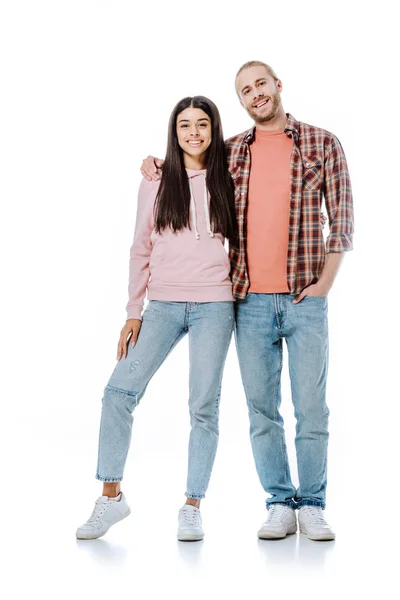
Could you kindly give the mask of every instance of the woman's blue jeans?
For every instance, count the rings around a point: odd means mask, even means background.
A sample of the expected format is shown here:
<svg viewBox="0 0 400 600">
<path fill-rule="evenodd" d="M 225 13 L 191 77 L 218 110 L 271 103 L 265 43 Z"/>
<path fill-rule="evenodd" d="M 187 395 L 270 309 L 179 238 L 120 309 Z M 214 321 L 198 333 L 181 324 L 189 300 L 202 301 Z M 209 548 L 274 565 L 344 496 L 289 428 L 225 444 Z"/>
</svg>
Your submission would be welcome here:
<svg viewBox="0 0 400 600">
<path fill-rule="evenodd" d="M 131 439 L 133 412 L 143 395 L 150 380 L 179 341 L 188 333 L 190 369 L 189 378 L 189 405 L 191 424 L 189 444 L 188 470 L 186 496 L 192 498 L 203 498 L 208 487 L 217 447 L 219 432 L 218 424 L 220 393 L 224 366 L 234 327 L 234 303 L 227 301 L 206 303 L 150 301 L 143 315 L 143 321 L 136 345 L 129 349 L 127 357 L 118 362 L 104 391 L 99 439 L 98 463 L 96 477 L 103 482 L 116 482 L 122 480 Z M 165 390 L 168 402 L 174 399 L 173 390 Z"/>
</svg>

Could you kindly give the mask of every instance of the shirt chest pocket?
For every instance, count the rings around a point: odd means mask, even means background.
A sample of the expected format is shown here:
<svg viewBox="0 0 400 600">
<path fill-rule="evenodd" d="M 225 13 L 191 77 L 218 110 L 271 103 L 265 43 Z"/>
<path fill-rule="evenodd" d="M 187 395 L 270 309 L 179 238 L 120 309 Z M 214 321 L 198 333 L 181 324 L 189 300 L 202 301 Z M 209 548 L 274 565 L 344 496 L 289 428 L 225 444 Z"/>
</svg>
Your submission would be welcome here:
<svg viewBox="0 0 400 600">
<path fill-rule="evenodd" d="M 303 190 L 318 190 L 321 188 L 323 180 L 323 162 L 321 158 L 316 155 L 305 157 L 304 155 L 302 158 L 303 169 L 302 180 L 303 186 Z"/>
</svg>

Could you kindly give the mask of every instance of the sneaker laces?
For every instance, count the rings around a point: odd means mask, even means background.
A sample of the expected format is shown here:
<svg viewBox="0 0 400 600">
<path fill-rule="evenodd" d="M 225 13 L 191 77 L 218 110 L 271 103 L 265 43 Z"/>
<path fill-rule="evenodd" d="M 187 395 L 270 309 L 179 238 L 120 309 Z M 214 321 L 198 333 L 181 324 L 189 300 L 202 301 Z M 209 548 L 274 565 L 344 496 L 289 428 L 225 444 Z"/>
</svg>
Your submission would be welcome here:
<svg viewBox="0 0 400 600">
<path fill-rule="evenodd" d="M 278 522 L 282 521 L 283 517 L 286 512 L 288 507 L 284 505 L 278 504 L 273 504 L 269 510 L 268 511 L 268 517 L 265 523 Z"/>
<path fill-rule="evenodd" d="M 96 500 L 95 506 L 91 516 L 90 517 L 87 522 L 87 524 L 94 523 L 98 522 L 102 517 L 106 511 L 107 511 L 111 504 L 109 501 L 100 500 Z"/>
<path fill-rule="evenodd" d="M 181 517 L 183 524 L 187 525 L 191 527 L 199 527 L 200 513 L 199 509 L 194 511 L 183 507 L 181 510 Z"/>
<path fill-rule="evenodd" d="M 303 507 L 303 511 L 312 522 L 318 524 L 327 524 L 325 519 L 323 515 L 321 507 L 318 507 L 307 505 Z"/>
</svg>

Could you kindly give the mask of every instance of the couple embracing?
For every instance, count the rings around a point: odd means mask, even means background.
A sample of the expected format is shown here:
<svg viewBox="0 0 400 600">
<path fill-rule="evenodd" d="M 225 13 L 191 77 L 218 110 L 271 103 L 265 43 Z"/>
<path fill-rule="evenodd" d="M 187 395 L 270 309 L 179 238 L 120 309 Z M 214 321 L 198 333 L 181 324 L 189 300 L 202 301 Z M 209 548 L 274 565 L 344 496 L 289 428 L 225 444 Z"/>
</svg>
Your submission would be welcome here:
<svg viewBox="0 0 400 600">
<path fill-rule="evenodd" d="M 142 165 L 143 180 L 139 192 L 134 240 L 130 251 L 129 296 L 126 321 L 118 343 L 117 364 L 105 388 L 102 405 L 96 478 L 103 482 L 103 490 L 88 521 L 76 530 L 77 539 L 95 539 L 105 534 L 111 526 L 131 513 L 121 485 L 131 438 L 133 412 L 143 396 L 148 383 L 176 344 L 188 333 L 189 339 L 190 380 L 189 385 L 190 430 L 186 502 L 179 512 L 178 540 L 193 541 L 204 539 L 200 506 L 208 487 L 218 443 L 218 415 L 224 366 L 233 331 L 249 413 L 251 442 L 257 471 L 262 487 L 268 494 L 266 520 L 258 532 L 259 539 L 283 538 L 298 530 L 313 540 L 333 540 L 336 536 L 324 517 L 327 481 L 328 411 L 326 400 L 328 357 L 327 297 L 345 252 L 352 249 L 353 212 L 351 188 L 346 159 L 338 138 L 327 131 L 298 121 L 284 111 L 281 99 L 282 83 L 268 64 L 254 60 L 240 67 L 235 82 L 238 99 L 254 121 L 253 128 L 224 142 L 219 111 L 210 99 L 200 96 L 181 99 L 171 114 L 165 162 L 149 157 Z M 296 448 L 299 488 L 292 485 L 282 418 L 280 414 L 283 340 L 287 343 L 292 398 L 296 420 Z M 324 242 L 321 208 L 324 199 L 329 221 L 329 237 Z M 224 240 L 229 239 L 229 257 L 225 249 Z M 149 301 L 143 312 L 145 295 Z"/>
</svg>

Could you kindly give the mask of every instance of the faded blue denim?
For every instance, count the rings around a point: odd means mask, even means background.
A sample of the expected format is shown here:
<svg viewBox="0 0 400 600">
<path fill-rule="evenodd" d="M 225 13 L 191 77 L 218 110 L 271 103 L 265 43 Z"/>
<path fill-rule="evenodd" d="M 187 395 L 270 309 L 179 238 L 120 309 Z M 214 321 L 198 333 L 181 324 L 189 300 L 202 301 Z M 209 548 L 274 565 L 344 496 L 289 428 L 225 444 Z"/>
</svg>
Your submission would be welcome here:
<svg viewBox="0 0 400 600">
<path fill-rule="evenodd" d="M 241 373 L 249 410 L 251 443 L 259 479 L 265 491 L 272 495 L 267 501 L 267 508 L 274 503 L 286 504 L 294 508 L 306 505 L 325 506 L 327 478 L 328 410 L 325 399 L 328 363 L 327 297 L 306 296 L 297 306 L 293 304 L 294 294 L 259 294 L 249 293 L 245 299 L 236 302 L 236 321 L 235 336 Z M 281 400 L 281 381 L 283 338 L 287 344 L 292 397 L 297 424 L 295 440 L 299 481 L 298 490 L 292 484 L 286 448 L 283 419 L 279 411 Z"/>
<path fill-rule="evenodd" d="M 131 439 L 133 412 L 144 394 L 148 383 L 177 343 L 188 333 L 190 366 L 189 381 L 189 405 L 191 425 L 186 497 L 203 498 L 208 486 L 217 448 L 219 432 L 218 423 L 221 386 L 224 366 L 234 326 L 234 303 L 230 301 L 201 303 L 150 301 L 143 315 L 143 322 L 135 347 L 129 349 L 127 358 L 119 360 L 104 391 L 99 438 L 98 462 L 96 478 L 106 482 L 114 482 L 122 480 Z M 174 400 L 174 390 L 165 390 L 166 399 L 170 402 Z"/>
</svg>

